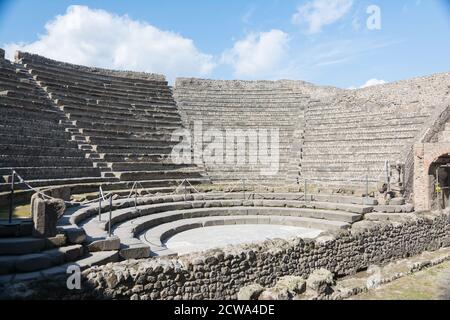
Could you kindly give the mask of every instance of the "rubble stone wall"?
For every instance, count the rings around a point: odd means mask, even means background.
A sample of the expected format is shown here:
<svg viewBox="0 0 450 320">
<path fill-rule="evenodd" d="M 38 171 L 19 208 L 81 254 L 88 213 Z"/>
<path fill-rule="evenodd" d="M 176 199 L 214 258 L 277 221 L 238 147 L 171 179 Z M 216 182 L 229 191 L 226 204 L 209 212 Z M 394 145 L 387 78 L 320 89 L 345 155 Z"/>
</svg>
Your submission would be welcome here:
<svg viewBox="0 0 450 320">
<path fill-rule="evenodd" d="M 372 222 L 364 221 L 355 224 L 351 231 L 343 231 L 337 235 L 325 234 L 314 240 L 306 241 L 299 239 L 269 241 L 261 244 L 243 245 L 170 259 L 131 260 L 88 269 L 83 274 L 82 291 L 70 291 L 71 298 L 120 299 L 236 299 L 237 294 L 242 287 L 255 283 L 268 287 L 274 286 L 278 278 L 289 275 L 306 277 L 314 271 L 325 267 L 339 277 L 352 275 L 373 265 L 383 265 L 396 260 L 417 255 L 427 250 L 434 250 L 450 246 L 450 213 L 437 213 L 426 215 L 417 215 L 402 222 Z M 45 290 L 51 294 L 61 294 L 60 290 L 65 284 L 65 279 L 58 285 L 53 282 L 38 283 L 28 287 L 25 292 Z"/>
</svg>

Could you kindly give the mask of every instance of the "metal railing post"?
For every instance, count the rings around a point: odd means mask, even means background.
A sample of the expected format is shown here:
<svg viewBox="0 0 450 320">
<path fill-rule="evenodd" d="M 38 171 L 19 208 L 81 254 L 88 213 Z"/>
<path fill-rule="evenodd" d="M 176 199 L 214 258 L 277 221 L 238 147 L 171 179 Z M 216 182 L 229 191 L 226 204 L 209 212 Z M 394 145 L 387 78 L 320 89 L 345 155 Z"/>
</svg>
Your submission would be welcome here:
<svg viewBox="0 0 450 320">
<path fill-rule="evenodd" d="M 135 211 L 137 211 L 137 189 L 135 189 L 134 199 L 134 203 Z"/>
<path fill-rule="evenodd" d="M 12 220 L 14 208 L 14 204 L 15 180 L 15 174 L 16 174 L 14 170 L 12 170 L 11 181 L 11 186 L 10 201 L 9 212 L 9 216 L 8 218 L 9 224 L 12 224 Z"/>
<path fill-rule="evenodd" d="M 110 209 L 109 212 L 109 217 L 108 230 L 108 234 L 110 238 L 111 236 L 111 229 L 112 213 L 112 205 L 113 199 L 112 194 L 110 198 L 109 209 Z"/>
<path fill-rule="evenodd" d="M 368 176 L 366 176 L 366 206 L 369 202 L 369 187 Z"/>
<path fill-rule="evenodd" d="M 183 182 L 184 186 L 184 195 L 186 201 L 187 191 L 187 180 L 186 178 Z"/>
<path fill-rule="evenodd" d="M 103 188 L 99 187 L 99 207 L 98 212 L 99 218 L 99 222 L 103 221 L 102 220 L 101 213 L 102 215 L 102 200 L 103 196 L 102 189 Z"/>
<path fill-rule="evenodd" d="M 244 200 L 246 200 L 246 188 L 245 179 L 242 179 L 243 189 Z"/>
<path fill-rule="evenodd" d="M 366 178 L 366 206 L 369 202 L 369 182 L 368 173 L 367 171 Z"/>
</svg>

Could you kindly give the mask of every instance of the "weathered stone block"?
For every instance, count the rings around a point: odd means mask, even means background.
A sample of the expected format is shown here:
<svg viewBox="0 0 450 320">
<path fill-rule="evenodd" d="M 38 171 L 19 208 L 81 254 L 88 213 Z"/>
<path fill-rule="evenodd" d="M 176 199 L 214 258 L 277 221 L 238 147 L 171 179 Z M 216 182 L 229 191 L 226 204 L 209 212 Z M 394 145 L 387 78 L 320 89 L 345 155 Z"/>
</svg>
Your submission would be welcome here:
<svg viewBox="0 0 450 320">
<path fill-rule="evenodd" d="M 93 242 L 89 244 L 88 248 L 89 252 L 110 251 L 115 251 L 120 249 L 120 238 L 116 236 L 114 236 L 109 238 L 96 241 Z"/>
<path fill-rule="evenodd" d="M 264 288 L 260 285 L 258 284 L 254 284 L 249 286 L 244 287 L 239 291 L 237 296 L 239 301 L 240 300 L 248 301 L 251 300 L 258 300 L 259 297 L 264 290 Z"/>
<path fill-rule="evenodd" d="M 316 292 L 320 295 L 329 293 L 331 286 L 334 285 L 334 278 L 333 274 L 329 271 L 325 269 L 320 269 L 315 271 L 309 276 L 309 277 L 307 281 L 307 287 L 312 290 Z"/>
<path fill-rule="evenodd" d="M 44 238 L 55 237 L 57 234 L 57 228 L 56 228 L 58 219 L 62 216 L 65 210 L 65 204 L 63 200 L 59 200 L 55 199 L 51 200 L 44 200 L 36 198 L 33 203 L 32 210 L 34 226 L 33 232 L 33 236 L 38 237 Z"/>
<path fill-rule="evenodd" d="M 64 229 L 64 232 L 66 236 L 68 244 L 81 244 L 85 242 L 87 237 L 85 232 L 83 229 L 73 227 L 75 228 L 68 228 Z"/>
</svg>

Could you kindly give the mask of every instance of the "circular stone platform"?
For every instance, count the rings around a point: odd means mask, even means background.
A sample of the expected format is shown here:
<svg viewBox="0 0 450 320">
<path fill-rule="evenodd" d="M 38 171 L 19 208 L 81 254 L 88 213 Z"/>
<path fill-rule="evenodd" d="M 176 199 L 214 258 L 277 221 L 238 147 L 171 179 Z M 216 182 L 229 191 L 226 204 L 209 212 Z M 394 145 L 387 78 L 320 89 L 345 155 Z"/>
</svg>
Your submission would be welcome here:
<svg viewBox="0 0 450 320">
<path fill-rule="evenodd" d="M 165 246 L 170 250 L 180 254 L 184 254 L 196 252 L 233 245 L 253 243 L 277 238 L 288 239 L 294 237 L 300 237 L 305 239 L 318 237 L 317 236 L 324 231 L 316 229 L 310 229 L 290 226 L 262 225 L 237 225 L 219 226 L 199 228 L 186 231 L 175 235 L 164 242 Z"/>
</svg>

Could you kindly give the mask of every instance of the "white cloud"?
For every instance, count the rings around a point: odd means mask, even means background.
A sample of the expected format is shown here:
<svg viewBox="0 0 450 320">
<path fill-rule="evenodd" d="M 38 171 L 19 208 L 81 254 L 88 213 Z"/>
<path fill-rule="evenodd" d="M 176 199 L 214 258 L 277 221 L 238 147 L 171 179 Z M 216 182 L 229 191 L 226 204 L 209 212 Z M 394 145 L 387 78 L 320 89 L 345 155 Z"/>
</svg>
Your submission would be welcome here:
<svg viewBox="0 0 450 320">
<path fill-rule="evenodd" d="M 324 26 L 332 24 L 341 19 L 352 8 L 353 0 L 314 0 L 298 7 L 297 12 L 293 15 L 292 20 L 293 23 L 299 25 L 304 23 L 308 24 L 308 33 L 319 33 Z"/>
<path fill-rule="evenodd" d="M 30 43 L 12 43 L 5 46 L 10 58 L 15 50 L 20 50 L 40 54 L 50 58 L 83 65 L 117 69 L 162 73 L 172 80 L 177 76 L 203 76 L 211 73 L 216 65 L 212 56 L 204 53 L 197 49 L 193 41 L 175 33 L 161 30 L 147 23 L 133 20 L 126 16 L 118 16 L 102 10 L 94 10 L 84 6 L 70 6 L 64 15 L 59 15 L 45 25 L 46 33 L 40 36 L 37 41 Z"/>
<path fill-rule="evenodd" d="M 253 79 L 258 78 L 275 78 L 282 66 L 283 61 L 287 54 L 289 42 L 289 38 L 288 34 L 280 30 L 275 29 L 267 32 L 255 33 L 250 33 L 243 39 L 235 42 L 233 48 L 225 51 L 222 56 L 222 62 L 233 67 L 235 76 L 240 77 Z"/>
<path fill-rule="evenodd" d="M 365 84 L 360 87 L 361 88 L 365 88 L 378 85 L 386 84 L 386 81 L 373 78 L 373 79 L 368 80 Z"/>
</svg>

